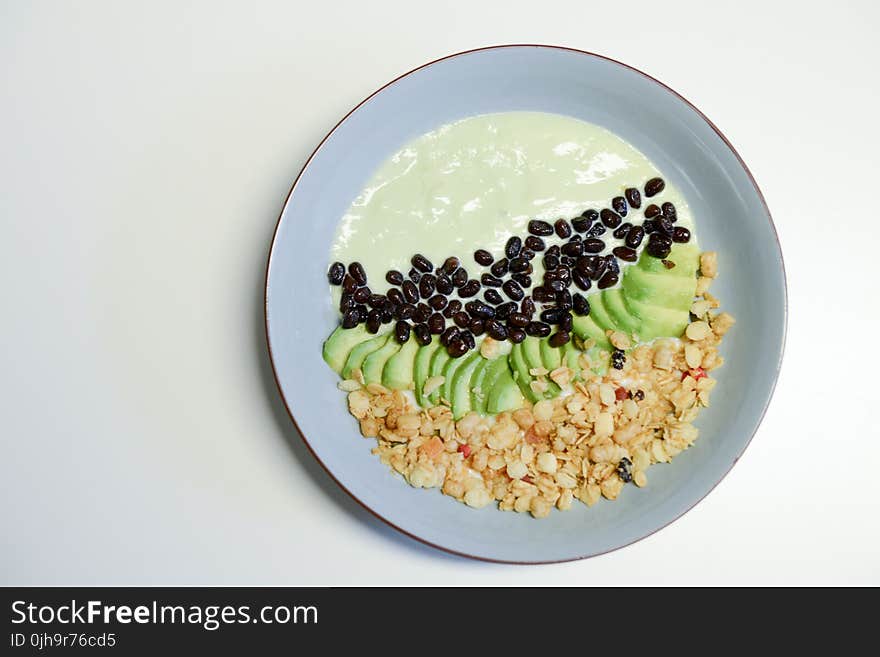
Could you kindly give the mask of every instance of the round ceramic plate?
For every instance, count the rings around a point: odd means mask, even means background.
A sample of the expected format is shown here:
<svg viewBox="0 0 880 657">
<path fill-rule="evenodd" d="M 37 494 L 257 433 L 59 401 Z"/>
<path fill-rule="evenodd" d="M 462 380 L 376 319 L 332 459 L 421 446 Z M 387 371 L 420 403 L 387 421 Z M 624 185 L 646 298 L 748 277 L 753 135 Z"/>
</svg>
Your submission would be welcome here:
<svg viewBox="0 0 880 657">
<path fill-rule="evenodd" d="M 406 534 L 444 550 L 481 559 L 525 563 L 555 562 L 592 556 L 627 545 L 664 527 L 696 504 L 725 476 L 746 448 L 761 421 L 777 379 L 786 331 L 786 287 L 781 253 L 769 211 L 753 178 L 731 145 L 707 118 L 670 88 L 631 67 L 593 54 L 559 47 L 518 45 L 480 49 L 450 56 L 415 69 L 380 89 L 350 112 L 317 147 L 294 184 L 282 212 L 271 249 L 266 284 L 266 318 L 269 347 L 278 385 L 289 412 L 310 450 L 339 485 L 375 515 Z M 653 466 L 647 488 L 628 486 L 615 502 L 602 501 L 591 508 L 577 503 L 572 510 L 538 521 L 527 515 L 499 511 L 493 505 L 476 511 L 433 490 L 413 489 L 370 453 L 375 441 L 361 439 L 356 421 L 347 413 L 344 393 L 337 389 L 338 377 L 321 359 L 321 344 L 339 322 L 325 281 L 330 246 L 338 220 L 379 165 L 407 141 L 442 124 L 479 114 L 515 110 L 550 111 L 598 124 L 619 135 L 647 155 L 689 201 L 703 248 L 719 251 L 721 276 L 712 289 L 738 321 L 723 343 L 724 366 L 718 374 L 720 393 L 699 419 L 700 439 L 670 464 Z"/>
</svg>

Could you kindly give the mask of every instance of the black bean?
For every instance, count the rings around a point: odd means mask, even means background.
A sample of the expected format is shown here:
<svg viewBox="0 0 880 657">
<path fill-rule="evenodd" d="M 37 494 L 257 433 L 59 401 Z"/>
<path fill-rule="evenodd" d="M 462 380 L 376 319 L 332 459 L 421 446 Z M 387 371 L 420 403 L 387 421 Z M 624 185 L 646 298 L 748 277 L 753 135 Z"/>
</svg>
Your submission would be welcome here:
<svg viewBox="0 0 880 657">
<path fill-rule="evenodd" d="M 460 265 L 460 260 L 456 257 L 453 256 L 446 259 L 440 269 L 443 273 L 451 276 Z"/>
<path fill-rule="evenodd" d="M 456 339 L 447 346 L 447 350 L 450 356 L 454 358 L 458 358 L 464 355 L 468 351 L 468 347 L 462 340 Z"/>
<path fill-rule="evenodd" d="M 612 210 L 606 208 L 601 210 L 600 215 L 603 224 L 609 228 L 613 229 L 620 225 L 621 221 L 621 216 Z"/>
<path fill-rule="evenodd" d="M 641 204 L 641 195 L 640 191 L 636 188 L 627 188 L 624 193 L 625 196 L 628 203 L 632 208 L 636 209 L 640 208 Z"/>
<path fill-rule="evenodd" d="M 445 274 L 441 274 L 437 276 L 436 285 L 436 290 L 440 293 L 446 295 L 453 293 L 454 288 L 453 284 L 450 278 Z"/>
<path fill-rule="evenodd" d="M 342 323 L 342 328 L 347 329 L 354 328 L 359 322 L 359 311 L 355 308 L 351 308 L 343 314 Z"/>
<path fill-rule="evenodd" d="M 390 323 L 393 319 L 393 314 L 390 309 L 384 308 L 380 310 L 381 323 L 385 324 Z"/>
<path fill-rule="evenodd" d="M 655 204 L 651 204 L 646 207 L 644 212 L 644 216 L 649 219 L 657 216 L 661 214 L 661 209 Z"/>
<path fill-rule="evenodd" d="M 565 255 L 571 257 L 578 257 L 582 255 L 584 250 L 584 242 L 580 241 L 572 241 L 565 244 L 561 248 L 561 252 Z"/>
<path fill-rule="evenodd" d="M 402 344 L 406 343 L 410 339 L 411 331 L 411 327 L 408 322 L 401 320 L 396 323 L 395 328 L 395 337 L 398 342 Z"/>
<path fill-rule="evenodd" d="M 396 270 L 389 270 L 386 274 L 386 280 L 389 284 L 398 286 L 402 285 L 404 281 L 404 277 L 402 273 Z"/>
<path fill-rule="evenodd" d="M 548 342 L 551 347 L 560 347 L 564 345 L 570 341 L 570 334 L 566 331 L 559 330 L 553 335 L 549 338 Z"/>
<path fill-rule="evenodd" d="M 566 312 L 560 319 L 558 326 L 560 331 L 571 332 L 573 325 L 573 318 L 570 312 Z"/>
<path fill-rule="evenodd" d="M 582 233 L 586 232 L 589 228 L 591 223 L 589 219 L 585 217 L 581 216 L 582 217 L 577 217 L 571 220 L 571 224 L 574 230 L 578 233 Z"/>
<path fill-rule="evenodd" d="M 481 283 L 485 286 L 490 287 L 500 287 L 502 284 L 502 280 L 490 274 L 483 274 L 480 279 Z"/>
<path fill-rule="evenodd" d="M 500 322 L 494 319 L 490 319 L 485 322 L 485 328 L 488 335 L 494 339 L 499 341 L 506 340 L 508 336 L 507 328 Z"/>
<path fill-rule="evenodd" d="M 522 258 L 517 257 L 510 260 L 510 272 L 515 273 L 531 273 L 532 269 L 532 265 L 529 261 Z"/>
<path fill-rule="evenodd" d="M 474 260 L 479 264 L 483 266 L 487 266 L 491 265 L 494 259 L 492 255 L 487 251 L 483 249 L 479 249 L 474 252 Z"/>
<path fill-rule="evenodd" d="M 408 276 L 411 281 L 415 283 L 419 283 L 422 273 L 415 269 L 411 269 L 408 273 Z"/>
<path fill-rule="evenodd" d="M 662 213 L 669 221 L 673 223 L 677 221 L 677 212 L 675 207 L 673 203 L 667 201 L 662 204 Z"/>
<path fill-rule="evenodd" d="M 589 275 L 582 273 L 581 271 L 575 270 L 572 274 L 573 281 L 578 288 L 584 291 L 588 291 L 591 287 L 592 283 L 590 279 Z"/>
<path fill-rule="evenodd" d="M 528 335 L 536 337 L 545 337 L 550 334 L 551 328 L 549 325 L 541 322 L 531 321 L 528 325 L 525 330 Z"/>
<path fill-rule="evenodd" d="M 533 235 L 538 236 L 548 236 L 554 233 L 554 229 L 550 224 L 541 220 L 531 220 L 528 224 L 528 232 Z"/>
<path fill-rule="evenodd" d="M 432 274 L 424 274 L 419 283 L 419 292 L 422 297 L 426 299 L 434 294 L 436 287 L 436 277 Z"/>
<path fill-rule="evenodd" d="M 362 304 L 367 302 L 370 297 L 372 293 L 369 287 L 361 287 L 356 289 L 352 295 L 352 297 L 356 303 Z"/>
<path fill-rule="evenodd" d="M 489 289 L 484 292 L 484 298 L 487 302 L 497 306 L 502 303 L 503 303 L 503 299 L 497 290 L 493 289 Z"/>
<path fill-rule="evenodd" d="M 443 316 L 438 313 L 434 313 L 429 317 L 427 324 L 430 331 L 433 334 L 439 335 L 444 331 L 445 327 L 445 320 Z"/>
<path fill-rule="evenodd" d="M 575 266 L 575 270 L 587 275 L 591 275 L 595 270 L 598 261 L 598 257 L 594 255 L 590 255 L 588 256 L 584 256 L 578 259 Z"/>
<path fill-rule="evenodd" d="M 596 265 L 590 277 L 593 281 L 597 281 L 603 277 L 607 270 L 608 262 L 603 258 L 598 258 L 596 261 Z"/>
<path fill-rule="evenodd" d="M 545 281 L 545 287 L 549 288 L 553 293 L 563 290 L 567 286 L 565 282 L 561 280 L 553 280 L 551 281 Z"/>
<path fill-rule="evenodd" d="M 607 263 L 608 272 L 609 271 L 620 274 L 620 269 L 616 258 L 613 254 L 609 254 L 604 257 Z"/>
<path fill-rule="evenodd" d="M 343 291 L 347 293 L 353 293 L 357 289 L 358 285 L 354 278 L 350 274 L 346 274 L 343 279 L 342 284 Z"/>
<path fill-rule="evenodd" d="M 343 292 L 340 298 L 339 307 L 340 313 L 344 314 L 355 307 L 355 302 L 352 293 Z"/>
<path fill-rule="evenodd" d="M 468 273 L 465 268 L 461 267 L 455 271 L 451 278 L 454 287 L 460 288 L 466 284 L 468 280 Z"/>
<path fill-rule="evenodd" d="M 555 270 L 546 272 L 545 271 L 544 282 L 551 281 L 561 281 L 565 283 L 570 282 L 571 272 L 567 267 L 560 267 Z"/>
<path fill-rule="evenodd" d="M 663 191 L 665 187 L 665 183 L 663 179 L 658 177 L 656 177 L 649 180 L 645 185 L 645 195 L 650 198 Z"/>
<path fill-rule="evenodd" d="M 454 323 L 461 328 L 466 328 L 472 320 L 466 311 L 459 311 L 454 314 L 453 319 Z"/>
<path fill-rule="evenodd" d="M 386 296 L 378 294 L 372 294 L 367 298 L 367 303 L 373 308 L 383 309 L 388 308 L 392 305 Z"/>
<path fill-rule="evenodd" d="M 544 322 L 550 324 L 557 324 L 560 318 L 566 311 L 558 308 L 551 308 L 543 311 L 540 315 L 540 319 Z"/>
<path fill-rule="evenodd" d="M 613 197 L 611 204 L 614 211 L 622 217 L 627 215 L 627 203 L 625 198 L 621 196 Z"/>
<path fill-rule="evenodd" d="M 396 315 L 395 315 L 398 319 L 407 320 L 413 318 L 414 314 L 415 316 L 416 307 L 410 304 L 403 304 L 396 307 Z"/>
<path fill-rule="evenodd" d="M 521 286 L 515 280 L 509 280 L 504 283 L 502 288 L 507 296 L 514 301 L 520 301 L 524 296 L 524 292 Z"/>
<path fill-rule="evenodd" d="M 425 346 L 431 343 L 432 338 L 430 330 L 426 324 L 418 324 L 414 326 L 413 331 L 420 345 Z"/>
<path fill-rule="evenodd" d="M 690 231 L 686 228 L 682 226 L 678 226 L 674 228 L 672 238 L 674 242 L 681 243 L 686 243 L 690 241 L 691 235 Z"/>
<path fill-rule="evenodd" d="M 477 318 L 486 319 L 495 317 L 496 312 L 494 308 L 484 302 L 475 300 L 465 304 L 465 308 L 470 315 Z"/>
<path fill-rule="evenodd" d="M 605 249 L 605 244 L 602 240 L 595 238 L 590 238 L 585 240 L 583 244 L 583 251 L 586 253 L 599 253 Z"/>
<path fill-rule="evenodd" d="M 496 318 L 502 320 L 506 320 L 512 313 L 516 311 L 518 305 L 514 302 L 508 302 L 501 304 L 496 307 Z"/>
<path fill-rule="evenodd" d="M 474 349 L 476 346 L 474 335 L 470 330 L 465 330 L 460 332 L 459 339 L 466 345 L 468 349 Z"/>
<path fill-rule="evenodd" d="M 614 255 L 622 260 L 630 262 L 636 262 L 638 258 L 637 252 L 633 249 L 629 247 L 623 246 L 618 246 L 613 249 L 612 252 Z"/>
<path fill-rule="evenodd" d="M 579 293 L 575 293 L 573 296 L 573 309 L 575 313 L 581 316 L 589 315 L 590 307 L 588 300 L 584 296 Z"/>
<path fill-rule="evenodd" d="M 546 247 L 544 240 L 539 237 L 535 236 L 528 236 L 525 240 L 524 244 L 526 248 L 536 252 L 544 251 Z"/>
<path fill-rule="evenodd" d="M 572 307 L 572 297 L 571 293 L 567 289 L 557 293 L 556 296 L 556 304 L 558 308 L 565 310 L 570 310 Z"/>
<path fill-rule="evenodd" d="M 571 226 L 567 220 L 560 218 L 554 224 L 554 228 L 556 233 L 559 237 L 563 239 L 568 238 L 572 234 L 572 230 Z"/>
<path fill-rule="evenodd" d="M 532 284 L 532 280 L 531 276 L 525 273 L 517 273 L 511 275 L 511 279 L 517 282 L 521 286 L 525 289 L 531 288 Z"/>
<path fill-rule="evenodd" d="M 593 225 L 586 233 L 586 237 L 593 238 L 599 237 L 606 232 L 606 228 L 604 224 L 600 222 Z"/>
<path fill-rule="evenodd" d="M 555 299 L 555 292 L 543 287 L 537 287 L 532 290 L 532 295 L 534 302 L 543 303 L 552 303 Z"/>
<path fill-rule="evenodd" d="M 625 240 L 626 246 L 635 249 L 639 247 L 643 239 L 645 232 L 643 226 L 634 226 L 628 233 Z"/>
<path fill-rule="evenodd" d="M 656 218 L 653 220 L 657 231 L 663 233 L 671 238 L 673 231 L 673 226 L 669 219 L 661 216 Z"/>
<path fill-rule="evenodd" d="M 331 285 L 341 285 L 345 275 L 345 268 L 342 262 L 334 262 L 330 267 L 327 274 L 328 280 Z"/>
<path fill-rule="evenodd" d="M 496 277 L 502 277 L 508 272 L 509 268 L 509 260 L 506 258 L 502 258 L 493 264 L 490 269 L 491 274 Z"/>
<path fill-rule="evenodd" d="M 451 318 L 462 309 L 462 302 L 458 300 L 451 300 L 443 311 L 444 318 Z"/>
<path fill-rule="evenodd" d="M 397 305 L 401 305 L 407 302 L 407 300 L 404 295 L 400 290 L 396 288 L 392 288 L 387 292 L 386 296 L 393 304 Z M 368 288 L 361 288 L 364 289 L 370 289 Z"/>
<path fill-rule="evenodd" d="M 530 320 L 529 316 L 523 313 L 519 312 L 512 312 L 508 319 L 509 324 L 515 327 L 520 328 L 524 328 L 529 324 Z"/>
<path fill-rule="evenodd" d="M 529 249 L 523 249 L 520 253 L 520 258 L 523 258 L 529 261 L 533 260 L 535 257 L 535 252 Z"/>
<path fill-rule="evenodd" d="M 360 304 L 355 307 L 358 312 L 359 316 L 359 322 L 365 322 L 369 315 L 370 310 L 365 304 Z"/>
<path fill-rule="evenodd" d="M 617 283 L 619 279 L 618 274 L 612 271 L 608 271 L 599 279 L 598 284 L 599 289 L 605 289 L 613 286 Z"/>
<path fill-rule="evenodd" d="M 522 248 L 522 240 L 517 236 L 512 236 L 507 242 L 505 246 L 505 254 L 510 260 L 518 256 Z"/>
<path fill-rule="evenodd" d="M 560 258 L 556 256 L 550 255 L 546 255 L 542 258 L 544 269 L 548 271 L 555 269 L 559 266 L 560 262 Z"/>
<path fill-rule="evenodd" d="M 642 226 L 646 234 L 652 234 L 658 230 L 656 218 L 654 219 L 648 219 L 643 222 Z"/>
<path fill-rule="evenodd" d="M 459 288 L 458 295 L 462 298 L 467 298 L 475 296 L 479 292 L 481 287 L 480 282 L 474 279 L 470 279 L 466 284 Z"/>
<path fill-rule="evenodd" d="M 368 332 L 373 334 L 377 333 L 381 325 L 381 311 L 377 310 L 371 310 L 368 314 L 366 325 Z"/>
<path fill-rule="evenodd" d="M 432 272 L 433 266 L 431 262 L 421 254 L 415 254 L 411 259 L 411 263 L 415 269 L 421 272 L 425 273 Z"/>
<path fill-rule="evenodd" d="M 418 303 L 420 297 L 418 288 L 414 282 L 410 281 L 405 281 L 402 286 L 402 291 L 406 301 L 409 303 L 414 304 Z"/>
<path fill-rule="evenodd" d="M 526 337 L 526 333 L 524 330 L 517 328 L 508 328 L 508 338 L 512 343 L 517 344 L 523 342 Z"/>
<path fill-rule="evenodd" d="M 428 304 L 433 310 L 437 311 L 441 311 L 448 305 L 448 298 L 441 294 L 438 294 L 433 296 L 428 300 Z"/>
<path fill-rule="evenodd" d="M 548 248 L 545 255 L 559 257 L 561 256 L 561 250 L 558 245 L 554 245 Z"/>
<path fill-rule="evenodd" d="M 349 264 L 348 268 L 348 272 L 359 286 L 363 286 L 367 284 L 367 275 L 361 263 L 355 261 Z"/>
<path fill-rule="evenodd" d="M 614 238 L 619 239 L 624 239 L 632 227 L 631 223 L 626 222 L 622 224 L 618 228 L 614 230 L 612 234 Z"/>
<path fill-rule="evenodd" d="M 485 325 L 484 320 L 474 318 L 469 321 L 467 328 L 476 336 L 482 335 L 485 330 Z"/>
<path fill-rule="evenodd" d="M 416 310 L 413 318 L 416 323 L 426 323 L 430 317 L 433 313 L 431 308 L 427 304 L 423 303 L 419 303 L 416 307 Z"/>
<path fill-rule="evenodd" d="M 445 346 L 449 346 L 451 342 L 459 337 L 460 333 L 460 329 L 455 326 L 451 326 L 443 330 L 440 338 L 440 342 Z"/>
</svg>

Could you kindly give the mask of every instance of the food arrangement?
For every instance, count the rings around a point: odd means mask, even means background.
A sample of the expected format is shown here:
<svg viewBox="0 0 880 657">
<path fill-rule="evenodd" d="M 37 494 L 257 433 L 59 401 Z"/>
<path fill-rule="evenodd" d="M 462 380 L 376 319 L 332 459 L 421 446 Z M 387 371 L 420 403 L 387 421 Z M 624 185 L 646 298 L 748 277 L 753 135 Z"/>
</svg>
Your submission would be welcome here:
<svg viewBox="0 0 880 657">
<path fill-rule="evenodd" d="M 614 500 L 627 483 L 646 486 L 648 465 L 667 461 L 693 443 L 699 433 L 693 423 L 716 383 L 709 373 L 723 364 L 717 348 L 733 321 L 708 290 L 717 273 L 717 255 L 701 251 L 680 215 L 688 215 L 686 206 L 674 191 L 666 198 L 667 183 L 636 150 L 597 127 L 548 122 L 545 133 L 562 159 L 580 144 L 602 145 L 602 150 L 581 149 L 608 170 L 613 155 L 630 166 L 619 167 L 621 175 L 641 175 L 626 182 L 594 173 L 600 189 L 617 192 L 602 203 L 590 203 L 571 218 L 548 219 L 548 213 L 572 208 L 558 199 L 538 216 L 517 219 L 523 233 L 502 226 L 482 231 L 497 244 L 477 244 L 435 260 L 419 252 L 408 256 L 408 267 L 389 268 L 379 278 L 358 260 L 333 262 L 326 275 L 337 296 L 341 323 L 324 344 L 324 359 L 341 377 L 339 387 L 348 393 L 348 405 L 364 436 L 378 440 L 374 453 L 415 487 L 435 487 L 475 508 L 497 501 L 499 508 L 545 517 L 553 507 L 568 509 L 576 498 L 592 506 L 601 496 Z M 430 170 L 457 171 L 472 164 L 467 180 L 485 180 L 507 161 L 518 163 L 531 152 L 519 142 L 505 150 L 501 130 L 527 118 L 489 115 L 439 130 L 429 141 L 433 151 L 455 153 Z M 364 198 L 388 191 L 389 181 L 414 186 L 398 174 L 381 181 Z M 581 131 L 581 141 L 559 141 L 555 128 Z M 498 175 L 493 180 L 509 199 L 511 186 Z M 492 151 L 470 148 L 482 138 L 492 141 Z M 559 166 L 541 161 L 539 174 Z M 463 150 L 455 140 L 463 136 L 470 140 Z"/>
</svg>

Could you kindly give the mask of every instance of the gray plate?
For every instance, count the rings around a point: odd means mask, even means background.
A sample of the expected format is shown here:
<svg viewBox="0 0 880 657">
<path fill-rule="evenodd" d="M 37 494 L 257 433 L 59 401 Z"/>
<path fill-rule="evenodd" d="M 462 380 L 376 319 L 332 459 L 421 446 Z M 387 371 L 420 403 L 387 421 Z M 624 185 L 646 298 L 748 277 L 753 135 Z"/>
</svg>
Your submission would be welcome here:
<svg viewBox="0 0 880 657">
<path fill-rule="evenodd" d="M 593 54 L 558 47 L 519 45 L 488 48 L 457 54 L 420 67 L 380 89 L 346 116 L 318 147 L 296 180 L 281 215 L 271 250 L 266 284 L 266 317 L 269 346 L 278 385 L 292 418 L 315 456 L 344 489 L 378 517 L 411 536 L 441 549 L 481 559 L 523 563 L 553 562 L 588 557 L 624 546 L 660 529 L 694 506 L 723 478 L 744 451 L 763 416 L 778 376 L 786 329 L 786 285 L 781 252 L 769 211 L 755 182 L 734 149 L 707 118 L 674 91 L 637 70 Z M 405 142 L 444 123 L 478 114 L 514 110 L 546 111 L 573 116 L 609 128 L 646 154 L 686 196 L 696 219 L 701 246 L 719 251 L 721 276 L 712 290 L 738 321 L 724 343 L 725 366 L 716 374 L 719 381 L 711 407 L 700 415 L 700 440 L 671 464 L 651 467 L 648 488 L 627 486 L 616 502 L 602 501 L 590 509 L 577 502 L 571 511 L 537 521 L 525 514 L 503 513 L 490 506 L 476 511 L 438 493 L 410 488 L 369 453 L 374 441 L 361 438 L 356 423 L 347 412 L 337 376 L 321 360 L 321 344 L 338 322 L 326 284 L 329 249 L 337 222 L 374 170 Z"/>
</svg>

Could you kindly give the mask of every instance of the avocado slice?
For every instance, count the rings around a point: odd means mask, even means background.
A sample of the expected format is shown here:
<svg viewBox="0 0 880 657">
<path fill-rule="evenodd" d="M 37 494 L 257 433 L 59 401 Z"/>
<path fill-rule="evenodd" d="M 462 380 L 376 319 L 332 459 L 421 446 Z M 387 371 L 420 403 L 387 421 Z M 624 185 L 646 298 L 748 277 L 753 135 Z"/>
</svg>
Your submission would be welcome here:
<svg viewBox="0 0 880 657">
<path fill-rule="evenodd" d="M 541 359 L 544 366 L 549 372 L 561 366 L 562 359 L 562 353 L 560 348 L 550 346 L 550 345 L 548 340 L 541 340 L 540 347 Z"/>
<path fill-rule="evenodd" d="M 465 360 L 455 373 L 451 396 L 452 409 L 454 419 L 459 419 L 472 410 L 470 384 L 475 370 L 483 363 L 487 362 L 479 352 L 474 352 L 465 358 L 456 360 Z"/>
<path fill-rule="evenodd" d="M 475 372 L 472 382 L 472 408 L 483 415 L 487 412 L 487 408 L 489 395 L 494 386 L 496 381 L 505 373 L 510 373 L 510 363 L 507 356 L 501 356 L 489 361 L 484 361 L 484 365 Z M 480 390 L 480 394 L 475 393 L 478 388 Z"/>
<path fill-rule="evenodd" d="M 496 361 L 481 359 L 472 374 L 469 384 L 471 400 L 471 409 L 481 414 L 485 414 L 487 396 L 482 387 L 487 374 L 491 368 L 491 364 Z"/>
<path fill-rule="evenodd" d="M 622 286 L 626 296 L 647 302 L 654 305 L 688 311 L 693 301 L 696 285 L 696 278 L 668 275 L 661 273 L 651 273 L 637 267 L 628 267 L 625 273 Z M 595 306 L 591 299 L 591 307 Z"/>
<path fill-rule="evenodd" d="M 447 363 L 451 359 L 446 348 L 441 345 L 434 353 L 431 359 L 430 365 L 429 378 L 443 375 L 443 371 Z M 428 396 L 432 405 L 438 405 L 443 386 L 441 385 Z"/>
<path fill-rule="evenodd" d="M 419 349 L 419 343 L 412 335 L 407 342 L 403 344 L 398 352 L 389 358 L 384 368 L 382 376 L 382 384 L 389 389 L 399 390 L 410 389 L 413 385 L 414 363 L 416 354 Z"/>
<path fill-rule="evenodd" d="M 341 372 L 350 353 L 356 345 L 371 337 L 364 324 L 358 324 L 355 328 L 345 329 L 340 326 L 332 333 L 324 343 L 322 353 L 324 361 L 337 373 Z"/>
<path fill-rule="evenodd" d="M 591 307 L 590 315 L 598 325 L 604 329 L 617 330 L 623 330 L 613 320 L 604 306 L 604 301 L 605 295 L 602 293 L 593 296 L 590 301 Z"/>
<path fill-rule="evenodd" d="M 534 403 L 538 401 L 538 397 L 531 389 L 530 385 L 532 378 L 529 372 L 529 367 L 526 362 L 523 352 L 523 343 L 514 344 L 509 355 L 510 368 L 513 373 L 513 378 L 520 388 L 525 398 Z"/>
<path fill-rule="evenodd" d="M 446 364 L 443 371 L 443 375 L 445 379 L 442 389 L 441 395 L 451 406 L 453 399 L 453 393 L 455 376 L 458 371 L 466 362 L 467 358 L 463 356 L 456 358 L 451 358 Z"/>
<path fill-rule="evenodd" d="M 659 337 L 680 337 L 686 328 L 690 318 L 688 310 L 672 309 L 658 306 L 624 295 L 624 302 L 632 315 L 641 318 L 641 327 L 638 335 L 641 341 L 649 341 Z"/>
<path fill-rule="evenodd" d="M 526 373 L 529 377 L 529 383 L 533 378 L 529 372 L 530 369 L 535 368 L 545 367 L 542 358 L 542 342 L 546 342 L 546 338 L 542 339 L 532 336 L 528 336 L 522 343 L 522 352 L 527 368 Z M 561 389 L 558 385 L 548 379 L 548 388 L 539 398 L 549 399 L 558 395 Z"/>
<path fill-rule="evenodd" d="M 354 347 L 349 354 L 342 369 L 341 376 L 345 379 L 351 378 L 352 372 L 358 368 L 362 368 L 363 362 L 368 355 L 382 347 L 389 339 L 390 335 L 386 333 L 362 342 Z"/>
<path fill-rule="evenodd" d="M 638 318 L 633 316 L 625 305 L 622 290 L 619 288 L 605 290 L 603 293 L 603 306 L 614 323 L 622 329 L 628 335 L 636 334 L 641 335 L 640 330 L 641 322 Z"/>
<path fill-rule="evenodd" d="M 564 364 L 572 371 L 572 379 L 576 380 L 581 378 L 581 365 L 578 363 L 581 352 L 570 340 L 562 349 L 562 357 Z"/>
<path fill-rule="evenodd" d="M 416 400 L 420 406 L 425 407 L 428 405 L 428 400 L 422 393 L 425 383 L 429 376 L 431 360 L 435 352 L 441 345 L 438 337 L 434 336 L 430 344 L 420 347 L 414 359 L 413 378 Z"/>
<path fill-rule="evenodd" d="M 491 413 L 498 413 L 517 409 L 522 407 L 524 400 L 523 396 L 509 369 L 505 368 L 501 373 L 494 383 L 488 397 L 487 409 Z"/>
<path fill-rule="evenodd" d="M 699 264 L 700 249 L 693 243 L 686 244 L 673 244 L 670 255 L 664 260 L 675 263 L 675 267 L 667 269 L 662 260 L 651 256 L 646 252 L 642 252 L 637 266 L 646 272 L 667 274 L 672 276 L 695 277 Z"/>
<path fill-rule="evenodd" d="M 574 315 L 573 320 L 573 331 L 583 340 L 593 339 L 598 347 L 605 349 L 610 349 L 610 343 L 605 333 L 605 329 L 599 326 L 592 317 L 591 315 L 583 316 Z"/>
<path fill-rule="evenodd" d="M 381 348 L 368 355 L 364 360 L 362 369 L 364 376 L 365 384 L 376 383 L 381 383 L 382 379 L 382 373 L 387 362 L 390 358 L 400 350 L 401 346 L 395 339 L 389 339 Z"/>
</svg>

